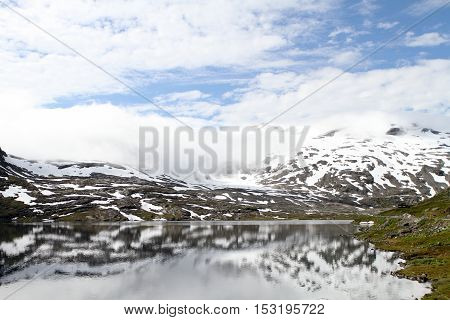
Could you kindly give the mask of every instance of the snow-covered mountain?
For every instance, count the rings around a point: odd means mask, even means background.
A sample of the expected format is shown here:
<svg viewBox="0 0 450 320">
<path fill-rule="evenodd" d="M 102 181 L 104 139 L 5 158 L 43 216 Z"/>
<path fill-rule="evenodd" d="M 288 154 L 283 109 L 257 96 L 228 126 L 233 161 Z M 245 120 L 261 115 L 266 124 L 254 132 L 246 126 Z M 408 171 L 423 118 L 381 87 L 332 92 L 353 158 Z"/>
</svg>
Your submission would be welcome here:
<svg viewBox="0 0 450 320">
<path fill-rule="evenodd" d="M 450 183 L 450 134 L 413 126 L 409 128 L 391 127 L 384 136 L 356 138 L 344 130 L 334 130 L 311 139 L 298 156 L 287 163 L 279 163 L 276 156 L 268 158 L 264 168 L 236 175 L 239 180 L 232 186 L 224 184 L 207 184 L 190 183 L 168 176 L 150 176 L 129 167 L 99 162 L 80 163 L 74 162 L 45 162 L 25 160 L 0 151 L 0 219 L 26 221 L 75 220 L 111 221 L 132 220 L 221 220 L 236 219 L 304 217 L 308 215 L 362 212 L 371 212 L 394 206 L 406 206 L 447 188 Z M 301 167 L 301 157 L 305 160 L 307 167 Z"/>
<path fill-rule="evenodd" d="M 288 164 L 278 164 L 276 158 L 268 159 L 266 168 L 257 174 L 257 181 L 262 184 L 295 192 L 312 192 L 335 200 L 358 205 L 375 207 L 396 205 L 403 201 L 417 201 L 426 197 L 430 197 L 449 186 L 450 182 L 450 133 L 444 133 L 430 129 L 413 126 L 409 128 L 391 127 L 384 136 L 359 138 L 355 138 L 342 130 L 334 130 L 315 138 L 301 151 L 301 155 L 306 163 L 307 167 L 302 167 L 299 158 L 291 160 Z"/>
</svg>

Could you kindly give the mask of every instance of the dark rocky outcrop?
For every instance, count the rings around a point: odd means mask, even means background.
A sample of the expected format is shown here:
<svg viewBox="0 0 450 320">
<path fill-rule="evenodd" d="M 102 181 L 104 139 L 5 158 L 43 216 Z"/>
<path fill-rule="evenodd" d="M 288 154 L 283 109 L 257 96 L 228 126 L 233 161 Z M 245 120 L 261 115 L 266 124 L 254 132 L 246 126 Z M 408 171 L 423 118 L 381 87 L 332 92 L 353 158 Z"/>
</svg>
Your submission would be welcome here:
<svg viewBox="0 0 450 320">
<path fill-rule="evenodd" d="M 405 133 L 404 130 L 398 127 L 394 127 L 390 129 L 385 133 L 388 135 L 392 135 L 396 136 L 401 135 Z"/>
</svg>

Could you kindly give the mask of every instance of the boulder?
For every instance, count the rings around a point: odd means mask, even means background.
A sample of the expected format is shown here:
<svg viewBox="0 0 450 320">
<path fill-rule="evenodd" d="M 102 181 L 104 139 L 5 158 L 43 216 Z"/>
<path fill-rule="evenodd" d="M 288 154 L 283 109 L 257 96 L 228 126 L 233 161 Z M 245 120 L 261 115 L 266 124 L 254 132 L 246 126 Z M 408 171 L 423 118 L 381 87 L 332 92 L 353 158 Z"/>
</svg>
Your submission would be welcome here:
<svg viewBox="0 0 450 320">
<path fill-rule="evenodd" d="M 401 128 L 395 127 L 394 127 L 390 129 L 385 133 L 388 135 L 392 135 L 396 136 L 404 134 L 404 132 Z"/>
</svg>

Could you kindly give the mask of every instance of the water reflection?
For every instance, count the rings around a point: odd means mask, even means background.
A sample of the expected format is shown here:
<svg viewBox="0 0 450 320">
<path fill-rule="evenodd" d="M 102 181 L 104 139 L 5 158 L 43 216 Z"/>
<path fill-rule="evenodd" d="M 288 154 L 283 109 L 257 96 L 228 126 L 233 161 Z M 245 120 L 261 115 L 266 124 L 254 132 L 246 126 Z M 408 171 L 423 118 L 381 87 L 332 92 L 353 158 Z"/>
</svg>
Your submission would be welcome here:
<svg viewBox="0 0 450 320">
<path fill-rule="evenodd" d="M 420 297 L 430 290 L 422 284 L 392 276 L 391 271 L 398 269 L 399 258 L 393 253 L 377 251 L 370 244 L 354 239 L 351 235 L 353 228 L 350 224 L 322 224 L 312 223 L 239 223 L 234 224 L 205 223 L 125 224 L 53 224 L 31 225 L 0 225 L 0 297 L 52 299 L 227 299 L 399 299 Z"/>
</svg>

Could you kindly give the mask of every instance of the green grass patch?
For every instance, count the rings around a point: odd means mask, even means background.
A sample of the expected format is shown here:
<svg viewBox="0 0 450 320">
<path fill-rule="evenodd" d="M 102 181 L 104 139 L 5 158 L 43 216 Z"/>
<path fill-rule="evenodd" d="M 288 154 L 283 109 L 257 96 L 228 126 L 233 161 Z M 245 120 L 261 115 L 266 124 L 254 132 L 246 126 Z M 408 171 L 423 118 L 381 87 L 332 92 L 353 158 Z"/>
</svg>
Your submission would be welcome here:
<svg viewBox="0 0 450 320">
<path fill-rule="evenodd" d="M 448 230 L 450 209 L 450 188 L 434 197 L 409 208 L 394 209 L 380 214 L 372 219 L 375 223 L 372 227 L 357 234 L 359 238 L 369 241 L 381 249 L 401 252 L 406 260 L 406 266 L 397 274 L 413 279 L 427 279 L 432 282 L 433 289 L 432 293 L 425 295 L 423 299 L 450 299 L 450 230 Z"/>
</svg>

